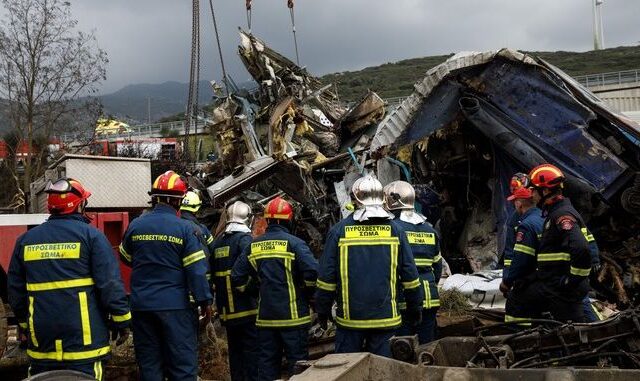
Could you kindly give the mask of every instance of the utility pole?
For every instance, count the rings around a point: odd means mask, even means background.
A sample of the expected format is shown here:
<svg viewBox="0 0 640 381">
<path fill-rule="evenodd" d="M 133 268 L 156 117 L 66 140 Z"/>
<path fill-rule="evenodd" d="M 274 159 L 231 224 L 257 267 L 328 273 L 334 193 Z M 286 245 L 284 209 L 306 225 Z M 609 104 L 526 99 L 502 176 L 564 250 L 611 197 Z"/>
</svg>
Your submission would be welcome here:
<svg viewBox="0 0 640 381">
<path fill-rule="evenodd" d="M 147 99 L 148 103 L 147 101 L 148 120 L 148 124 L 151 124 L 151 116 L 150 107 L 151 109 L 150 104 L 150 98 L 148 95 Z"/>
<path fill-rule="evenodd" d="M 600 50 L 604 48 L 604 39 L 602 17 L 602 9 L 604 0 L 592 0 L 593 6 L 593 30 L 594 46 L 594 50 Z"/>
</svg>

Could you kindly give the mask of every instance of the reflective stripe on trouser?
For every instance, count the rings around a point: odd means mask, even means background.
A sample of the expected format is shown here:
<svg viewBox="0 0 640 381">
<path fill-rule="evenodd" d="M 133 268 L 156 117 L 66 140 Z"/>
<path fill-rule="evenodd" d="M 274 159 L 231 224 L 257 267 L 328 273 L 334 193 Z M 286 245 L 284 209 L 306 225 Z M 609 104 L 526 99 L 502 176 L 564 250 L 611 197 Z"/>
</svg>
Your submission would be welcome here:
<svg viewBox="0 0 640 381">
<path fill-rule="evenodd" d="M 389 340 L 394 334 L 396 330 L 383 330 L 379 329 L 363 330 L 354 330 L 337 327 L 335 339 L 335 353 L 346 353 L 367 352 L 386 357 L 391 357 L 391 353 Z"/>
<path fill-rule="evenodd" d="M 185 309 L 183 310 L 155 311 L 133 311 L 132 324 L 136 359 L 140 370 L 140 377 L 141 381 L 152 380 L 162 380 L 166 378 L 179 381 L 193 381 L 197 378 L 198 363 L 197 342 L 198 318 L 195 309 Z"/>
<path fill-rule="evenodd" d="M 103 381 L 103 366 L 102 361 L 98 361 L 85 363 L 69 362 L 61 362 L 57 363 L 49 362 L 44 362 L 31 360 L 28 370 L 28 378 L 38 374 L 50 371 L 63 370 L 77 371 L 89 375 L 99 381 Z"/>
<path fill-rule="evenodd" d="M 292 375 L 294 365 L 298 361 L 308 359 L 308 328 L 290 329 L 280 329 L 258 328 L 258 345 L 259 349 L 258 364 L 258 379 L 262 381 L 269 381 L 281 378 L 281 367 L 283 354 L 287 361 L 288 375 Z"/>
</svg>

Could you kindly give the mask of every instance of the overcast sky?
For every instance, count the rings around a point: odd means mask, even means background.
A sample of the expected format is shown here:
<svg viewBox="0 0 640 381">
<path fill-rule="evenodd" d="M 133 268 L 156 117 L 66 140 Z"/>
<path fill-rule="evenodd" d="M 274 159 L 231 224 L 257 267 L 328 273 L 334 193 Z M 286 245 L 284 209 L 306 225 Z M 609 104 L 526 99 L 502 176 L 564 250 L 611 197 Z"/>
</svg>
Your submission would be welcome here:
<svg viewBox="0 0 640 381">
<path fill-rule="evenodd" d="M 319 75 L 338 71 L 353 70 L 403 59 L 471 50 L 479 51 L 509 47 L 525 50 L 559 50 L 584 51 L 592 49 L 592 0 L 296 0 L 295 12 L 301 63 L 313 73 Z M 102 92 L 112 92 L 128 84 L 139 83 L 160 83 L 171 79 L 187 83 L 191 33 L 191 1 L 184 0 L 71 0 L 73 14 L 79 21 L 79 28 L 86 30 L 94 29 L 100 46 L 109 54 L 108 77 Z M 253 0 L 252 32 L 289 58 L 295 58 L 287 0 Z M 213 0 L 227 69 L 238 83 L 250 78 L 237 56 L 238 26 L 246 28 L 245 0 Z M 638 44 L 640 40 L 640 0 L 605 0 L 603 16 L 606 47 Z M 221 78 L 209 4 L 209 0 L 201 0 L 201 79 Z"/>
</svg>

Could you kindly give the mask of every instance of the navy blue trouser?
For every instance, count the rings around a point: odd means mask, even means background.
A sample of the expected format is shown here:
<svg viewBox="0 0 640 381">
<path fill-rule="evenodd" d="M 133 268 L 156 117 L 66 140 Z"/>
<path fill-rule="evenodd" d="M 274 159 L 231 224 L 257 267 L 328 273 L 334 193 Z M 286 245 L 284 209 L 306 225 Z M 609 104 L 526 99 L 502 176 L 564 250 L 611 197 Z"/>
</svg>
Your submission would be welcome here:
<svg viewBox="0 0 640 381">
<path fill-rule="evenodd" d="M 436 330 L 437 326 L 436 321 L 436 315 L 438 308 L 431 308 L 429 309 L 423 309 L 422 318 L 422 322 L 415 327 L 411 327 L 407 324 L 403 313 L 403 321 L 401 326 L 396 333 L 397 336 L 409 336 L 418 335 L 419 344 L 425 344 L 435 340 L 436 336 Z"/>
<path fill-rule="evenodd" d="M 103 381 L 103 369 L 101 360 L 87 363 L 66 362 L 44 362 L 31 359 L 28 371 L 29 377 L 45 372 L 59 370 L 70 370 L 82 372 L 99 381 Z"/>
<path fill-rule="evenodd" d="M 140 372 L 140 381 L 164 381 L 165 377 L 170 381 L 193 381 L 197 380 L 198 362 L 198 316 L 195 309 L 186 309 L 184 310 L 152 311 L 133 311 L 132 325 L 135 353 Z"/>
<path fill-rule="evenodd" d="M 258 374 L 258 367 L 257 362 L 259 354 L 258 345 L 257 341 L 258 337 L 257 329 L 254 321 L 241 324 L 226 326 L 230 371 L 232 381 L 250 381 L 257 380 Z"/>
<path fill-rule="evenodd" d="M 297 361 L 308 359 L 308 326 L 304 326 L 299 328 L 283 329 L 258 328 L 258 345 L 259 349 L 258 366 L 258 372 L 259 380 L 264 381 L 271 381 L 281 378 L 281 368 L 283 351 L 287 361 L 288 375 L 292 376 L 294 366 Z"/>
<path fill-rule="evenodd" d="M 395 333 L 395 329 L 365 329 L 361 330 L 349 329 L 338 327 L 336 330 L 335 341 L 335 353 L 353 353 L 366 351 L 378 355 L 386 357 L 391 357 L 391 353 L 389 340 Z"/>
</svg>

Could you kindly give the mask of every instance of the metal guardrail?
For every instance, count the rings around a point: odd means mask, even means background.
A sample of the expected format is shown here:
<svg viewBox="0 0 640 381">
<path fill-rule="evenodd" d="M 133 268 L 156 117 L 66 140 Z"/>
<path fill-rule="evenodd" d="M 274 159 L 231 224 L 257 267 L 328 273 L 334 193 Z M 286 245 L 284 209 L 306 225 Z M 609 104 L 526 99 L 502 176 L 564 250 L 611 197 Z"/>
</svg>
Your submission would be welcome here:
<svg viewBox="0 0 640 381">
<path fill-rule="evenodd" d="M 635 70 L 630 70 L 624 71 L 603 73 L 579 76 L 574 77 L 574 79 L 586 87 L 595 87 L 613 85 L 619 85 L 633 83 L 640 83 L 640 69 Z"/>
</svg>

